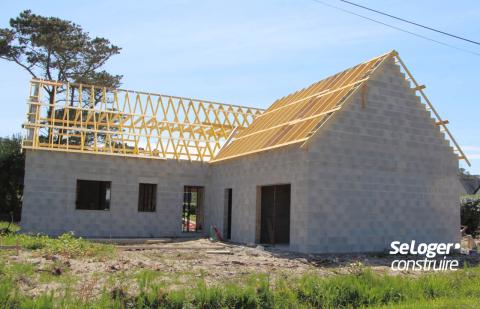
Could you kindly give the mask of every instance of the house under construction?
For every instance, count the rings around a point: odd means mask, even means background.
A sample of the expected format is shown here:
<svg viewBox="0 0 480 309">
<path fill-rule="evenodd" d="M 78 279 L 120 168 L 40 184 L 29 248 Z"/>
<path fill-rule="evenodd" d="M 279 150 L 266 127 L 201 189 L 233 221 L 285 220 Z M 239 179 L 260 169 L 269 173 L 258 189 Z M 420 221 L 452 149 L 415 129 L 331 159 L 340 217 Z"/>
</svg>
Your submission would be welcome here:
<svg viewBox="0 0 480 309">
<path fill-rule="evenodd" d="M 22 221 L 24 231 L 54 235 L 74 230 L 76 235 L 91 237 L 175 237 L 209 234 L 213 225 L 224 238 L 237 242 L 271 244 L 281 244 L 293 251 L 322 253 L 380 251 L 389 247 L 391 241 L 457 242 L 459 238 L 458 160 L 468 160 L 425 94 L 423 85 L 417 83 L 396 52 L 392 51 L 327 78 L 277 100 L 267 110 L 158 94 L 40 80 L 31 80 L 23 147 L 26 152 L 26 169 Z"/>
</svg>

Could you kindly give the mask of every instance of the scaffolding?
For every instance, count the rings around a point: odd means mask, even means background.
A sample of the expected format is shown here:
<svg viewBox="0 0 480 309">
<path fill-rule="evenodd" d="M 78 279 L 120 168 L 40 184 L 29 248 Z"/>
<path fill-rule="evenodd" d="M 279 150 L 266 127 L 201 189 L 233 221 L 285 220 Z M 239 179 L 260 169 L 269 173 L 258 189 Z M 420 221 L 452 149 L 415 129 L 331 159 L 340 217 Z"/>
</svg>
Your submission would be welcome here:
<svg viewBox="0 0 480 309">
<path fill-rule="evenodd" d="M 262 109 L 181 97 L 80 84 L 33 79 L 30 83 L 30 93 L 28 102 L 27 119 L 23 126 L 26 131 L 22 144 L 24 149 L 43 149 L 55 151 L 90 153 L 163 159 L 171 159 L 207 162 L 212 159 L 234 132 L 241 132 L 251 124 L 254 118 L 263 113 Z"/>
</svg>

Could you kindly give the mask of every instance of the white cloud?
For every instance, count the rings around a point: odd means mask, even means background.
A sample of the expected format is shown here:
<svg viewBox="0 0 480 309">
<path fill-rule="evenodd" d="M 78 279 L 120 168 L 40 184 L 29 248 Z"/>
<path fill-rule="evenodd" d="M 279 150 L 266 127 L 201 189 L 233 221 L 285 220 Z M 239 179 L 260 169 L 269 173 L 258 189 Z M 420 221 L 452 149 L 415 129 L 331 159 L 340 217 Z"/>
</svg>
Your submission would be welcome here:
<svg viewBox="0 0 480 309">
<path fill-rule="evenodd" d="M 469 145 L 461 147 L 466 154 L 467 158 L 471 159 L 472 160 L 480 159 L 480 146 Z"/>
<path fill-rule="evenodd" d="M 470 151 L 479 151 L 480 153 L 480 146 L 474 146 L 469 145 L 461 147 L 465 150 Z"/>
</svg>

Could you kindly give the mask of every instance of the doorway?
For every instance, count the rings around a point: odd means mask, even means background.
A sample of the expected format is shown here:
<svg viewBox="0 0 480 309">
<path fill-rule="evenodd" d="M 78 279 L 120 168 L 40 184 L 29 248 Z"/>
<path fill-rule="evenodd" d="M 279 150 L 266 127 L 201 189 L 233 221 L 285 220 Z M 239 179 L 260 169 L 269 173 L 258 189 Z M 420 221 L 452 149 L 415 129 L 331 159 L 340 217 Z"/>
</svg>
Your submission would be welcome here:
<svg viewBox="0 0 480 309">
<path fill-rule="evenodd" d="M 224 235 L 225 239 L 230 240 L 231 238 L 231 234 L 232 214 L 232 198 L 233 190 L 230 188 L 226 189 L 225 190 L 225 195 L 224 224 Z"/>
<path fill-rule="evenodd" d="M 289 244 L 290 228 L 290 206 L 291 184 L 286 184 L 284 185 L 278 185 L 262 186 L 260 192 L 261 196 L 260 233 L 260 242 L 266 244 Z"/>
<path fill-rule="evenodd" d="M 203 227 L 203 210 L 204 188 L 197 186 L 184 186 L 184 194 L 182 212 L 182 232 L 192 232 L 201 231 Z"/>
</svg>

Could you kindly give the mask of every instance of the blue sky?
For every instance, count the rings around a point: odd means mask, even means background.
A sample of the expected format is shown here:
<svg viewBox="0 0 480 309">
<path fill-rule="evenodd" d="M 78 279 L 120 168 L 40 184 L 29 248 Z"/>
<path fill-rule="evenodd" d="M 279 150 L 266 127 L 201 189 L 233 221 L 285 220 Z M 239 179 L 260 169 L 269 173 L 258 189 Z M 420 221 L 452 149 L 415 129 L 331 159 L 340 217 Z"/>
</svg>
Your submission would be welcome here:
<svg viewBox="0 0 480 309">
<path fill-rule="evenodd" d="M 7 27 L 9 19 L 25 9 L 31 9 L 34 13 L 68 19 L 81 25 L 94 36 L 106 37 L 123 49 L 120 55 L 113 57 L 105 68 L 112 73 L 124 75 L 123 88 L 214 100 L 229 103 L 265 107 L 276 99 L 336 72 L 393 49 L 398 51 L 418 81 L 427 85 L 426 93 L 442 116 L 450 121 L 450 129 L 471 160 L 470 172 L 480 174 L 480 107 L 478 99 L 480 57 L 438 45 L 318 4 L 310 0 L 270 1 L 129 1 L 119 5 L 120 1 L 90 1 L 86 0 L 69 4 L 64 1 L 8 1 L 0 4 L 0 27 Z M 356 0 L 356 2 L 475 40 L 480 41 L 480 1 L 422 1 L 404 0 L 374 1 Z M 26 105 L 29 75 L 13 63 L 0 61 L 0 137 L 21 131 Z M 480 52 L 480 46 L 468 44 L 409 26 L 348 6 L 336 0 L 322 0 L 329 3 L 349 9 L 461 47 Z"/>
</svg>

